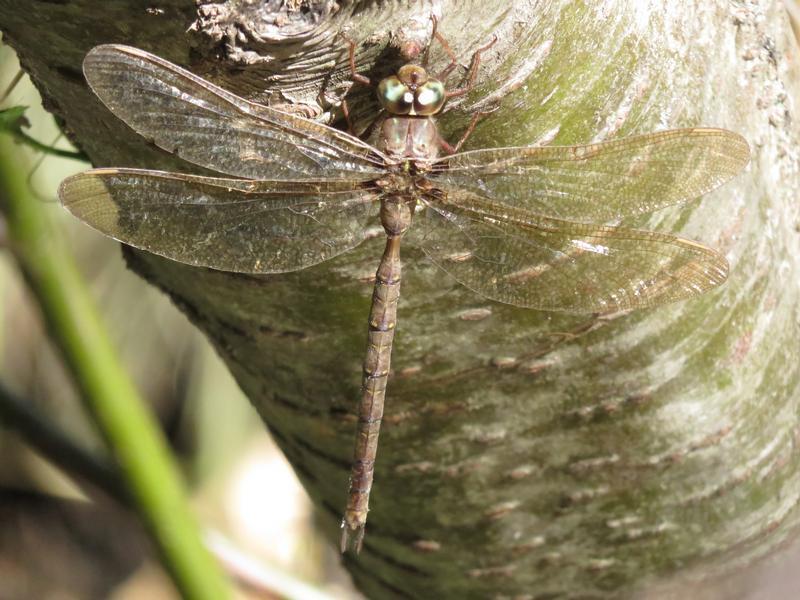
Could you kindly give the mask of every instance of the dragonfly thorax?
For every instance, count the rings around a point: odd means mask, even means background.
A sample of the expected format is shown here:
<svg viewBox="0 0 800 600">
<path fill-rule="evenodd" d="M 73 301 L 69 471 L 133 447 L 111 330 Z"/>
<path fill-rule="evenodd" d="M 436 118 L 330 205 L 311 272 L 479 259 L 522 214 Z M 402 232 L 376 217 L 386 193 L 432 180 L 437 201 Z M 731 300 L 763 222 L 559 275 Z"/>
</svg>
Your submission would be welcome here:
<svg viewBox="0 0 800 600">
<path fill-rule="evenodd" d="M 429 77 L 427 72 L 423 67 L 408 64 L 398 70 L 397 74 L 383 79 L 379 84 L 377 90 L 379 100 L 382 106 L 392 115 L 428 116 L 438 113 L 444 104 L 446 97 L 444 85 L 441 81 Z"/>
<path fill-rule="evenodd" d="M 392 158 L 417 162 L 432 160 L 438 156 L 440 147 L 440 140 L 438 131 L 435 121 L 431 118 L 396 116 L 389 116 L 383 120 L 378 131 L 378 137 L 376 141 L 378 148 Z M 420 170 L 416 168 L 412 170 Z"/>
</svg>

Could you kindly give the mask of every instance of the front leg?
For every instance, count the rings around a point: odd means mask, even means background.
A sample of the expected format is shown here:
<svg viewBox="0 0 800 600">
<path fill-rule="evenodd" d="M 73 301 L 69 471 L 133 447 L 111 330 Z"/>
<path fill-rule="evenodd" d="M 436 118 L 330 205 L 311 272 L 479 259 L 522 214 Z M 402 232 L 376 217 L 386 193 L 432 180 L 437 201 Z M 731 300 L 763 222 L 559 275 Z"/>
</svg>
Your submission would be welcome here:
<svg viewBox="0 0 800 600">
<path fill-rule="evenodd" d="M 454 146 L 450 144 L 440 136 L 439 139 L 439 145 L 442 151 L 446 154 L 454 154 L 460 151 L 461 148 L 465 142 L 473 132 L 479 120 L 483 117 L 496 111 L 500 107 L 495 107 L 490 110 L 477 112 L 473 115 L 468 126 L 458 141 Z"/>
<path fill-rule="evenodd" d="M 469 69 L 467 75 L 466 83 L 463 87 L 447 92 L 445 97 L 448 99 L 465 95 L 471 91 L 475 86 L 478 71 L 481 61 L 481 55 L 492 47 L 498 40 L 496 34 L 491 41 L 479 48 L 473 53 Z M 453 62 L 445 70 L 448 74 L 453 66 Z"/>
</svg>

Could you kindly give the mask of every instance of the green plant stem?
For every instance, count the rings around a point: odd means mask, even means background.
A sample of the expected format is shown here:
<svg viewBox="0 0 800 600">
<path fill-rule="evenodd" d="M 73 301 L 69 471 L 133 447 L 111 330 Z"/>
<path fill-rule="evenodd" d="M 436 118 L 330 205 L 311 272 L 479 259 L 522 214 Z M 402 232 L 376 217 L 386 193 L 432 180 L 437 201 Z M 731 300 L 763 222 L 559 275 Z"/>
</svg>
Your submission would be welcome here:
<svg viewBox="0 0 800 600">
<path fill-rule="evenodd" d="M 92 454 L 64 431 L 47 420 L 46 415 L 33 408 L 31 402 L 14 394 L 0 380 L 0 422 L 7 424 L 30 446 L 70 476 L 106 494 L 124 509 L 131 509 L 131 502 L 116 469 L 105 460 Z M 204 534 L 205 545 L 219 560 L 237 583 L 242 587 L 251 589 L 257 594 L 281 597 L 290 600 L 332 600 L 331 596 L 311 585 L 267 564 L 259 562 L 240 550 L 219 533 L 210 530 Z"/>
<path fill-rule="evenodd" d="M 7 138 L 0 138 L 0 209 L 6 216 L 9 242 L 23 273 L 40 306 L 50 332 L 74 377 L 87 407 L 118 463 L 137 509 L 145 522 L 179 590 L 185 598 L 219 600 L 230 596 L 229 587 L 219 568 L 203 546 L 195 522 L 191 515 L 179 474 L 158 426 L 138 395 L 129 377 L 121 366 L 79 273 L 57 232 L 46 217 L 44 204 L 33 198 L 27 186 L 24 166 L 20 166 L 19 153 Z"/>
<path fill-rule="evenodd" d="M 43 144 L 20 129 L 12 133 L 18 142 L 27 145 L 33 149 L 41 152 L 47 155 L 51 155 L 83 162 L 89 162 L 87 157 L 84 153 L 68 150 L 56 148 L 50 145 Z"/>
</svg>

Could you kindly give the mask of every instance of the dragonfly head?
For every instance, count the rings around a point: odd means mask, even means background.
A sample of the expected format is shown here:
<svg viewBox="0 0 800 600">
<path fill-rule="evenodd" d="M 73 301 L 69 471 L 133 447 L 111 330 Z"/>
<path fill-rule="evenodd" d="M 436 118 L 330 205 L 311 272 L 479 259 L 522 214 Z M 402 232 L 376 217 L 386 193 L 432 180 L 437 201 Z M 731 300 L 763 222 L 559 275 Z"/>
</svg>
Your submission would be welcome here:
<svg viewBox="0 0 800 600">
<path fill-rule="evenodd" d="M 426 70 L 420 66 L 408 64 L 401 67 L 395 75 L 383 79 L 379 84 L 377 89 L 379 101 L 384 108 L 393 115 L 428 116 L 435 114 L 443 107 L 446 97 L 444 85 L 441 81 L 430 78 Z"/>
</svg>

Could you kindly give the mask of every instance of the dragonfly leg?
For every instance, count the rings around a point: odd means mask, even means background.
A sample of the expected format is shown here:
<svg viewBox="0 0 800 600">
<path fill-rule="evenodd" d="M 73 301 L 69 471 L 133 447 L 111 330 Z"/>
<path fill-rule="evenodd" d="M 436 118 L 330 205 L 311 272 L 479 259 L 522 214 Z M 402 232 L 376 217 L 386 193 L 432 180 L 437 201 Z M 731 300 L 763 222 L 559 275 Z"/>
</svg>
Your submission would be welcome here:
<svg viewBox="0 0 800 600">
<path fill-rule="evenodd" d="M 451 145 L 447 141 L 440 137 L 439 142 L 441 149 L 447 154 L 453 154 L 458 152 L 469 137 L 473 132 L 479 120 L 483 117 L 497 110 L 497 107 L 490 110 L 477 112 L 472 115 L 470 122 L 463 134 L 455 145 Z"/>
<path fill-rule="evenodd" d="M 431 38 L 435 38 L 442 46 L 444 50 L 450 58 L 451 62 L 448 65 L 436 78 L 443 81 L 458 64 L 458 60 L 455 54 L 444 37 L 438 31 L 438 18 L 433 14 L 431 14 L 431 20 L 433 24 Z M 430 44 L 428 44 L 422 66 L 427 68 L 428 57 L 430 49 Z"/>
<path fill-rule="evenodd" d="M 349 48 L 348 51 L 348 56 L 350 72 L 352 81 L 359 84 L 367 86 L 371 86 L 372 82 L 369 77 L 360 74 L 356 71 L 355 60 L 355 55 L 356 43 L 352 40 L 348 38 L 345 38 Z"/>
<path fill-rule="evenodd" d="M 349 106 L 346 99 L 342 99 L 341 104 L 343 115 L 347 124 L 347 129 L 349 134 L 362 139 L 368 139 L 379 122 L 381 122 L 384 117 L 384 110 L 379 111 L 377 115 L 362 132 L 359 136 L 350 117 Z"/>
<path fill-rule="evenodd" d="M 385 116 L 385 112 L 383 108 L 362 133 L 361 136 L 362 139 L 369 139 L 377 124 L 383 120 Z"/>
<path fill-rule="evenodd" d="M 481 54 L 490 49 L 498 40 L 497 36 L 493 34 L 493 39 L 485 45 L 480 47 L 473 53 L 469 69 L 467 75 L 466 83 L 463 87 L 447 92 L 445 97 L 449 99 L 462 96 L 468 93 L 474 88 L 477 75 L 481 60 Z M 452 66 L 448 66 L 444 71 L 452 70 Z"/>
<path fill-rule="evenodd" d="M 345 37 L 348 47 L 348 57 L 351 79 L 354 83 L 365 86 L 372 87 L 373 83 L 371 79 L 356 72 L 355 55 L 356 43 L 349 38 Z M 349 106 L 346 99 L 344 97 L 341 104 L 343 115 L 347 124 L 347 132 L 356 137 L 360 137 L 356 131 L 350 115 Z M 381 118 L 382 114 L 379 114 L 370 124 L 361 136 L 363 138 L 368 137 L 369 133 L 373 130 L 375 125 Z"/>
<path fill-rule="evenodd" d="M 341 104 L 343 115 L 347 124 L 348 133 L 352 135 L 357 137 L 353 124 L 351 120 L 350 115 L 349 108 L 347 100 L 344 97 L 341 101 Z"/>
</svg>

